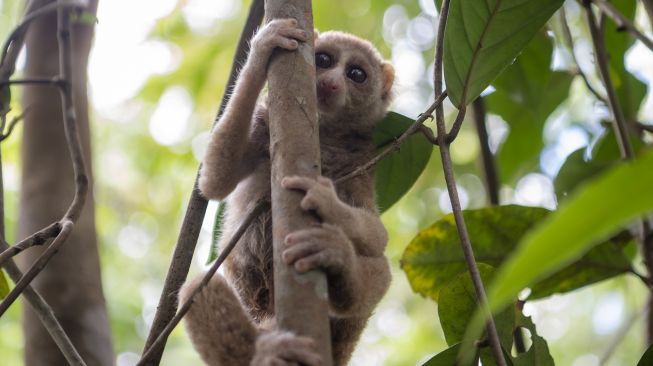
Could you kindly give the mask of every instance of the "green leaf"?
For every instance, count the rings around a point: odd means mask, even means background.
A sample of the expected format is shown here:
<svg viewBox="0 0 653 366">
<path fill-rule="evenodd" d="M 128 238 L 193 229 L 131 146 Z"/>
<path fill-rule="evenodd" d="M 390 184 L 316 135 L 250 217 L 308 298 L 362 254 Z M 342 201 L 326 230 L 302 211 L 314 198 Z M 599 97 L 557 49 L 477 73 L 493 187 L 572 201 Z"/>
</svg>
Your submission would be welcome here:
<svg viewBox="0 0 653 366">
<path fill-rule="evenodd" d="M 457 362 L 457 356 L 459 352 L 460 348 L 460 344 L 456 344 L 441 352 L 430 359 L 425 363 L 421 366 L 446 366 L 459 365 Z M 474 365 L 478 362 L 476 361 L 469 363 L 469 366 Z M 473 358 L 478 359 L 478 355 Z"/>
<path fill-rule="evenodd" d="M 441 290 L 438 302 L 438 313 L 446 341 L 450 345 L 460 342 L 463 338 L 468 323 L 477 307 L 477 298 L 472 280 L 468 272 L 463 272 L 457 276 L 451 281 Z M 500 340 L 503 346 L 509 349 L 512 345 L 512 334 L 515 324 L 515 312 L 511 309 L 507 309 L 494 317 L 495 324 L 499 335 Z M 492 267 L 482 263 L 478 263 L 479 272 L 484 283 L 488 283 L 496 270 Z"/>
<path fill-rule="evenodd" d="M 653 365 L 653 345 L 647 349 L 638 363 L 637 366 L 648 366 Z M 436 364 L 439 365 L 441 364 Z"/>
<path fill-rule="evenodd" d="M 432 145 L 423 136 L 416 134 L 405 140 L 400 149 L 390 154 L 377 164 L 375 172 L 377 203 L 381 212 L 386 211 L 395 203 L 410 189 L 426 167 L 433 150 Z M 376 147 L 379 151 L 390 144 L 416 121 L 395 112 L 390 112 L 376 128 L 374 134 L 374 142 Z"/>
<path fill-rule="evenodd" d="M 553 43 L 551 38 L 544 31 L 540 31 L 526 47 L 514 64 L 510 65 L 492 84 L 497 90 L 485 98 L 489 111 L 502 117 L 509 125 L 510 131 L 505 141 L 501 146 L 498 153 L 498 165 L 500 169 L 500 177 L 507 182 L 511 182 L 526 171 L 531 171 L 538 166 L 540 152 L 544 145 L 542 133 L 546 120 L 567 97 L 573 77 L 566 72 L 552 71 L 550 67 L 552 59 Z"/>
<path fill-rule="evenodd" d="M 512 61 L 562 4 L 564 0 L 451 0 L 447 26 L 445 31 L 444 50 L 444 73 L 450 99 L 459 109 L 474 100 Z"/>
<path fill-rule="evenodd" d="M 223 229 L 223 225 L 224 215 L 226 211 L 227 205 L 226 201 L 219 201 L 217 209 L 215 214 L 213 227 L 211 240 L 208 257 L 206 263 L 209 264 L 217 258 L 219 254 L 219 240 L 221 236 Z"/>
<path fill-rule="evenodd" d="M 9 285 L 4 273 L 4 271 L 0 270 L 0 299 L 4 299 L 10 291 Z"/>
<path fill-rule="evenodd" d="M 535 325 L 530 317 L 526 317 L 520 313 L 517 317 L 517 326 L 527 329 L 530 331 L 532 344 L 528 351 L 513 358 L 512 361 L 515 366 L 555 366 L 554 361 L 550 353 L 546 340 L 537 334 Z"/>
<path fill-rule="evenodd" d="M 601 162 L 594 160 L 585 160 L 586 148 L 580 148 L 569 155 L 559 171 L 554 182 L 555 192 L 558 202 L 561 202 L 577 188 L 582 183 L 595 176 L 611 165 L 611 164 Z"/>
<path fill-rule="evenodd" d="M 544 278 L 577 259 L 605 238 L 638 217 L 653 209 L 653 195 L 649 194 L 653 183 L 653 151 L 649 151 L 634 161 L 620 164 L 586 185 L 583 190 L 579 190 L 554 213 L 547 218 L 534 230 L 524 237 L 517 248 L 500 269 L 488 291 L 489 303 L 492 309 L 498 310 L 509 304 L 521 290 Z"/>
<path fill-rule="evenodd" d="M 419 233 L 410 243 L 403 254 L 401 265 L 414 291 L 438 301 L 440 292 L 445 285 L 459 274 L 466 271 L 466 266 L 453 216 L 450 213 Z M 524 235 L 549 214 L 548 209 L 509 205 L 503 206 L 463 211 L 477 262 L 497 267 L 513 252 Z M 603 243 L 575 262 L 539 282 L 532 287 L 531 298 L 539 298 L 558 292 L 566 292 L 631 270 L 630 261 L 621 250 L 631 236 L 627 236 Z"/>
</svg>

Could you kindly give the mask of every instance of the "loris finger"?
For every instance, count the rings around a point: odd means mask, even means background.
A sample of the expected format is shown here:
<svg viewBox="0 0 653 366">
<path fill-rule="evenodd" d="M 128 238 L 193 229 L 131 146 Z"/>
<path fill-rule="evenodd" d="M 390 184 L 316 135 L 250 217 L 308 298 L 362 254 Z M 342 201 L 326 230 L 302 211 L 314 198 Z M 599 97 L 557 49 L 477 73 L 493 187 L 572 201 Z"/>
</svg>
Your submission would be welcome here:
<svg viewBox="0 0 653 366">
<path fill-rule="evenodd" d="M 282 258 L 287 265 L 291 265 L 300 259 L 306 257 L 315 253 L 321 250 L 323 246 L 312 240 L 310 241 L 304 241 L 297 243 L 290 247 L 284 250 L 282 254 Z"/>
<path fill-rule="evenodd" d="M 323 364 L 320 356 L 315 349 L 315 343 L 311 338 L 298 336 L 289 333 L 285 333 L 280 336 L 275 352 L 277 356 L 289 362 L 296 362 L 308 366 L 320 366 Z"/>
<path fill-rule="evenodd" d="M 292 27 L 294 28 L 284 28 L 280 29 L 279 34 L 289 38 L 293 38 L 299 41 L 303 42 L 307 41 L 309 37 L 309 33 L 301 29 Z"/>
</svg>

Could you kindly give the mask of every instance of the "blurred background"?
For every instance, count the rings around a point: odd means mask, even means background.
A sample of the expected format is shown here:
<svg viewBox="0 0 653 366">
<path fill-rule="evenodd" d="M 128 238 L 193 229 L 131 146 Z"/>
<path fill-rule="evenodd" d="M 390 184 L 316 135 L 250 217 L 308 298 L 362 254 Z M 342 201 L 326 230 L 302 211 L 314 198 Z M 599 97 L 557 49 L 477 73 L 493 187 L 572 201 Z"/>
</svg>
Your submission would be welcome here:
<svg viewBox="0 0 653 366">
<path fill-rule="evenodd" d="M 241 0 L 100 0 L 95 38 L 89 68 L 97 220 L 103 276 L 118 366 L 132 366 L 138 359 L 153 316 L 195 176 L 226 83 L 236 43 L 250 2 Z M 437 153 L 435 149 L 428 168 L 407 196 L 382 216 L 391 236 L 387 254 L 392 263 L 394 275 L 392 286 L 370 323 L 350 365 L 417 365 L 446 347 L 437 312 L 437 304 L 413 293 L 398 263 L 405 246 L 417 232 L 451 210 Z M 634 278 L 623 276 L 565 295 L 527 304 L 524 313 L 532 315 L 540 335 L 547 339 L 557 365 L 598 366 L 607 351 L 617 345 L 607 365 L 634 365 L 643 351 L 645 288 Z M 433 55 L 437 13 L 433 0 L 314 1 L 315 26 L 320 30 L 339 29 L 370 39 L 395 66 L 397 73 L 397 97 L 392 109 L 415 119 L 432 101 Z M 576 149 L 592 144 L 603 131 L 600 121 L 609 114 L 591 98 L 580 78 L 574 79 L 568 97 L 547 120 L 540 134 L 544 145 L 534 165 L 503 181 L 501 202 L 556 208 L 553 180 L 566 157 Z M 466 122 L 452 149 L 463 208 L 478 208 L 488 205 L 481 177 L 478 140 L 473 124 Z M 18 157 L 20 134 L 2 143 L 9 242 L 15 241 L 20 164 Z M 639 121 L 653 123 L 653 55 L 636 42 L 625 55 L 627 70 L 648 86 L 648 92 L 639 109 Z M 0 355 L 3 365 L 22 365 L 22 336 L 17 305 L 0 322 Z M 169 339 L 162 365 L 200 364 L 182 326 L 177 328 Z M 594 69 L 587 31 L 581 25 L 581 12 L 576 2 L 570 1 L 565 5 L 576 42 L 576 53 L 583 68 Z M 205 270 L 215 204 L 210 203 L 191 273 Z M 23 1 L 0 0 L 0 36 L 4 39 L 22 14 Z M 488 121 L 492 150 L 499 151 L 511 128 L 501 117 L 490 115 Z M 551 67 L 557 70 L 570 69 L 571 57 L 557 42 Z M 636 19 L 639 29 L 652 29 L 642 9 L 638 9 Z M 520 162 L 521 156 L 505 157 Z"/>
</svg>

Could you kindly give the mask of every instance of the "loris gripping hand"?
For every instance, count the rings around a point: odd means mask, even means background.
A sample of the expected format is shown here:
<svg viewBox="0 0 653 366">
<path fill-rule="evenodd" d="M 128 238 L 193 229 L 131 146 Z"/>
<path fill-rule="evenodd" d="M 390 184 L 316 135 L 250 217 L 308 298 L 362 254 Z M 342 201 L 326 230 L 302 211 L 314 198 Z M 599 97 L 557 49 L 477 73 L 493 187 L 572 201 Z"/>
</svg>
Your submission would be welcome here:
<svg viewBox="0 0 653 366">
<path fill-rule="evenodd" d="M 251 46 L 251 53 L 248 60 L 249 66 L 259 73 L 264 78 L 268 63 L 274 49 L 279 48 L 291 51 L 296 50 L 299 46 L 299 41 L 304 42 L 308 40 L 310 35 L 308 32 L 298 28 L 298 23 L 296 19 L 276 19 L 271 21 L 258 31 L 252 41 Z"/>
</svg>

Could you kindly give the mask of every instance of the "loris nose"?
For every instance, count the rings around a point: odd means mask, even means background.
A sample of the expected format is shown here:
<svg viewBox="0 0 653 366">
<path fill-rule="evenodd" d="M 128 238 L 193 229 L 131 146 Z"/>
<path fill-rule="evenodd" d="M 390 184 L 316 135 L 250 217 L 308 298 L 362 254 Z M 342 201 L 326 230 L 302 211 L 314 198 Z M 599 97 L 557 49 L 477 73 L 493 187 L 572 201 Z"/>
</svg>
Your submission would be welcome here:
<svg viewBox="0 0 653 366">
<path fill-rule="evenodd" d="M 320 89 L 331 92 L 334 92 L 338 90 L 338 84 L 335 82 L 331 80 L 327 79 L 323 79 L 321 80 L 320 80 L 318 86 L 319 84 Z"/>
</svg>

